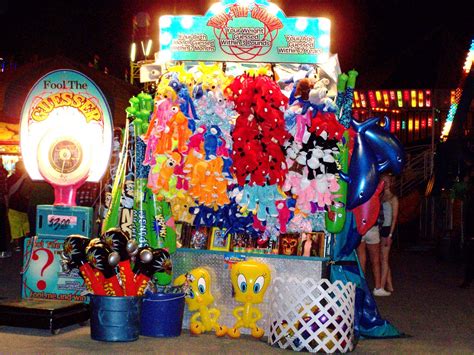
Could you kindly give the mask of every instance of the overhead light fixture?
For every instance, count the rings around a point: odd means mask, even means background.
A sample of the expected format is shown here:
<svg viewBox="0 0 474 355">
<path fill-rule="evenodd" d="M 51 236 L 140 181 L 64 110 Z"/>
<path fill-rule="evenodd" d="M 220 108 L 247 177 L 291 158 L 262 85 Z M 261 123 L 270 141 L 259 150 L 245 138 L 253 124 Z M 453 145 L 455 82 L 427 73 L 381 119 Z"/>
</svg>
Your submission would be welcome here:
<svg viewBox="0 0 474 355">
<path fill-rule="evenodd" d="M 152 46 L 152 42 L 153 43 L 151 39 L 149 39 L 147 43 L 147 44 L 145 52 L 145 57 L 148 57 L 151 51 Z"/>
<path fill-rule="evenodd" d="M 132 43 L 130 53 L 130 58 L 131 62 L 134 62 L 136 58 L 136 43 Z"/>
</svg>

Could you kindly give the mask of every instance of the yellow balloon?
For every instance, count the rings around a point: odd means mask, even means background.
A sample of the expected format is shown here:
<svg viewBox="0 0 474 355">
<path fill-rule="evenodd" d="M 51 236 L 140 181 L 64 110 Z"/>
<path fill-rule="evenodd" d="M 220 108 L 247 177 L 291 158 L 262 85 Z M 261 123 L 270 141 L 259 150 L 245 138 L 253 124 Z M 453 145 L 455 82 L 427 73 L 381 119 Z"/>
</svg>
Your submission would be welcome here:
<svg viewBox="0 0 474 355">
<path fill-rule="evenodd" d="M 251 329 L 251 335 L 257 338 L 264 336 L 264 330 L 257 326 L 257 321 L 263 317 L 259 309 L 253 305 L 263 302 L 265 293 L 271 281 L 271 273 L 270 269 L 266 264 L 252 260 L 239 262 L 232 266 L 231 273 L 231 280 L 235 294 L 235 300 L 244 305 L 234 308 L 233 315 L 237 320 L 233 328 L 229 330 L 229 335 L 234 336 L 238 333 L 238 328 L 247 328 Z"/>
<path fill-rule="evenodd" d="M 214 300 L 214 298 L 211 292 L 211 274 L 204 268 L 196 268 L 185 274 L 181 275 L 174 281 L 174 285 L 185 285 L 190 288 L 185 300 L 189 310 L 195 313 L 191 316 L 190 323 L 190 330 L 192 334 L 197 335 L 207 331 L 214 330 L 217 336 L 221 336 L 227 333 L 227 328 L 218 324 L 218 319 L 220 315 L 220 311 L 216 308 L 210 307 Z"/>
</svg>

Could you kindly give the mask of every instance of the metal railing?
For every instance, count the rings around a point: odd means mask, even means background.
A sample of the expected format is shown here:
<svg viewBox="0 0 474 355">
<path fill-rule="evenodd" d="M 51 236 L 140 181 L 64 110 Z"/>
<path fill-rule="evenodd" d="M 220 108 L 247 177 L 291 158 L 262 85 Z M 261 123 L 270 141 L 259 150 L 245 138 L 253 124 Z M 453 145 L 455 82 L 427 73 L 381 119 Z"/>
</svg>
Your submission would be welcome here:
<svg viewBox="0 0 474 355">
<path fill-rule="evenodd" d="M 414 188 L 418 188 L 422 184 L 429 180 L 433 171 L 433 151 L 431 145 L 417 145 L 419 146 L 410 147 L 405 149 L 407 160 L 402 174 L 396 183 L 395 188 L 399 192 L 399 196 L 404 196 L 411 192 Z"/>
</svg>

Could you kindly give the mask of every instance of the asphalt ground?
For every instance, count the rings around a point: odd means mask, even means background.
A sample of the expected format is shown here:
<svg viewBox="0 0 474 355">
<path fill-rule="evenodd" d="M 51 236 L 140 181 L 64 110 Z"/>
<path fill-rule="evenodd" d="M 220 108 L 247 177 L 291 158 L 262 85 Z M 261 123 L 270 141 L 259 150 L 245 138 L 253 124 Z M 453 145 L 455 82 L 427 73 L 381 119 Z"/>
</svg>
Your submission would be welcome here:
<svg viewBox="0 0 474 355">
<path fill-rule="evenodd" d="M 474 283 L 468 290 L 457 287 L 462 283 L 463 265 L 459 258 L 440 258 L 440 253 L 431 248 L 400 248 L 393 251 L 392 264 L 395 291 L 390 297 L 380 297 L 376 299 L 380 313 L 403 333 L 406 337 L 394 339 L 363 339 L 358 342 L 353 354 L 474 354 Z M 187 332 L 176 338 L 155 338 L 141 336 L 137 341 L 122 343 L 98 342 L 90 338 L 90 326 L 73 325 L 62 329 L 58 335 L 53 335 L 47 330 L 0 326 L 0 354 L 96 354 L 154 353 L 159 354 L 199 354 L 226 353 L 263 354 L 289 351 L 270 347 L 266 343 L 245 336 L 237 340 L 226 338 L 217 338 L 213 335 L 190 336 Z M 0 297 L 9 299 L 20 297 L 20 279 L 21 257 L 19 252 L 15 252 L 11 258 L 0 259 Z M 369 284 L 373 283 L 368 275 Z"/>
</svg>

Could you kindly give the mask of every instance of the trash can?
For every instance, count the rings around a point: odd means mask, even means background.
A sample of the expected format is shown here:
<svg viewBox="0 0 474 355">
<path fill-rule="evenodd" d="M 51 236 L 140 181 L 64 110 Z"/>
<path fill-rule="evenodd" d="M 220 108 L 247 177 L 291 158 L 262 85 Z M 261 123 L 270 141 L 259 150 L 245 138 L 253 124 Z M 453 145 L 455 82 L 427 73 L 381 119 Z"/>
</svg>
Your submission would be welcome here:
<svg viewBox="0 0 474 355">
<path fill-rule="evenodd" d="M 90 295 L 91 316 L 90 320 L 91 330 L 91 338 L 98 341 L 117 342 L 126 342 L 138 340 L 140 329 L 140 321 L 141 297 L 126 297 L 106 296 Z"/>
<path fill-rule="evenodd" d="M 185 294 L 180 288 L 175 290 L 175 292 L 163 293 L 161 292 L 155 293 L 148 291 L 144 295 L 142 306 L 141 321 L 141 329 L 140 334 L 145 336 L 156 337 L 176 337 L 181 335 L 185 302 Z"/>
<path fill-rule="evenodd" d="M 277 278 L 272 283 L 270 318 L 269 318 L 268 343 L 273 346 L 299 351 L 332 353 L 336 352 L 343 353 L 354 350 L 354 328 L 355 284 L 351 283 L 344 284 L 341 280 L 333 283 L 326 279 L 317 280 L 309 278 L 302 279 L 294 278 L 287 279 Z"/>
</svg>

